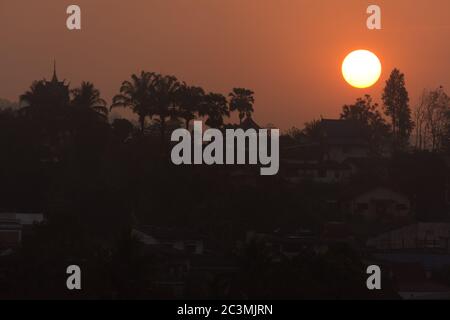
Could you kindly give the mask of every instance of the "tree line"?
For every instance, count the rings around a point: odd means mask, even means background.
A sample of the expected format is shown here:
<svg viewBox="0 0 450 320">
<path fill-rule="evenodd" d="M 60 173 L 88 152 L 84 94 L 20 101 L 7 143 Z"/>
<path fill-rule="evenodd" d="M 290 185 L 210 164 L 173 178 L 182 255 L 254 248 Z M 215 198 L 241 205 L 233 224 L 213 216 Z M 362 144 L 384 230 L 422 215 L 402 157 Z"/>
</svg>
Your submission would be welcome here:
<svg viewBox="0 0 450 320">
<path fill-rule="evenodd" d="M 446 93 L 442 86 L 434 90 L 424 90 L 417 107 L 412 111 L 408 92 L 405 83 L 405 75 L 395 68 L 391 73 L 382 93 L 382 108 L 378 103 L 374 103 L 373 99 L 369 94 L 357 99 L 355 103 L 343 105 L 340 119 L 353 121 L 360 125 L 364 137 L 375 154 L 380 154 L 383 148 L 387 148 L 393 151 L 407 151 L 413 148 L 417 150 L 427 150 L 435 152 L 444 152 L 449 150 L 450 128 L 450 98 Z M 306 123 L 303 129 L 292 128 L 289 132 L 290 136 L 297 140 L 304 137 L 314 140 L 319 140 L 322 134 L 319 120 L 313 120 Z"/>
<path fill-rule="evenodd" d="M 188 129 L 191 121 L 197 117 L 207 117 L 206 124 L 211 127 L 218 128 L 224 125 L 224 117 L 230 117 L 230 112 L 237 111 L 241 123 L 245 117 L 250 117 L 253 111 L 254 97 L 254 93 L 250 90 L 242 88 L 234 88 L 229 95 L 229 102 L 223 94 L 211 92 L 207 93 L 203 88 L 196 86 L 192 86 L 180 81 L 175 76 L 167 76 L 149 72 L 142 71 L 140 75 L 132 74 L 131 80 L 123 82 L 120 89 L 120 94 L 114 96 L 112 107 L 124 107 L 129 108 L 139 117 L 140 130 L 143 132 L 145 128 L 145 122 L 147 118 L 154 120 L 159 124 L 161 131 L 161 136 L 165 135 L 166 124 L 168 119 L 182 119 Z"/>
<path fill-rule="evenodd" d="M 130 79 L 122 82 L 118 94 L 113 97 L 111 106 L 108 106 L 106 101 L 101 98 L 99 90 L 90 82 L 82 82 L 81 86 L 64 93 L 63 87 L 56 88 L 46 81 L 35 81 L 27 92 L 20 96 L 21 107 L 20 114 L 46 123 L 45 128 L 52 128 L 51 119 L 64 119 L 68 117 L 73 120 L 74 114 L 94 120 L 107 120 L 109 111 L 118 107 L 130 109 L 137 117 L 140 134 L 145 134 L 148 119 L 159 128 L 162 140 L 166 138 L 168 122 L 172 119 L 184 124 L 187 129 L 192 121 L 197 118 L 204 118 L 207 126 L 214 128 L 222 128 L 225 124 L 225 118 L 230 117 L 231 112 L 237 112 L 240 123 L 253 115 L 255 98 L 253 91 L 243 88 L 233 88 L 227 97 L 220 93 L 206 91 L 198 86 L 193 86 L 179 80 L 175 76 L 156 74 L 158 73 L 143 71 L 138 74 L 132 74 Z M 66 130 L 67 128 L 60 128 L 60 130 Z"/>
<path fill-rule="evenodd" d="M 65 119 L 69 111 L 71 120 L 78 119 L 107 121 L 110 110 L 120 107 L 129 109 L 138 117 L 138 129 L 141 134 L 146 134 L 148 120 L 159 129 L 162 140 L 166 138 L 168 122 L 174 119 L 189 129 L 191 121 L 197 118 L 204 118 L 207 126 L 214 128 L 221 128 L 225 126 L 225 119 L 230 117 L 231 112 L 237 112 L 241 124 L 247 118 L 251 118 L 254 111 L 254 92 L 244 88 L 235 88 L 226 96 L 220 93 L 205 91 L 202 87 L 190 85 L 172 76 L 143 71 L 138 74 L 132 74 L 129 80 L 123 81 L 110 106 L 101 98 L 99 90 L 90 82 L 82 82 L 81 86 L 69 91 L 68 94 L 53 92 L 44 80 L 34 82 L 28 91 L 20 96 L 21 105 L 20 114 L 41 121 L 47 132 L 56 136 L 52 130 L 69 130 L 70 125 L 61 123 L 57 129 L 51 119 Z M 405 83 L 405 75 L 395 68 L 387 81 L 381 97 L 382 103 L 381 108 L 369 94 L 359 98 L 352 104 L 342 106 L 341 119 L 354 121 L 360 125 L 365 137 L 376 153 L 387 147 L 395 151 L 405 151 L 412 147 L 419 150 L 428 150 L 436 152 L 446 152 L 449 147 L 450 125 L 450 98 L 442 87 L 432 90 L 424 90 L 417 107 L 412 110 L 409 96 Z M 314 140 L 320 137 L 320 121 L 312 120 L 301 129 L 294 128 L 288 131 L 288 135 L 295 138 L 300 134 Z M 130 127 L 125 121 L 118 120 L 115 126 Z M 0 104 L 4 107 L 8 104 L 4 101 Z"/>
</svg>

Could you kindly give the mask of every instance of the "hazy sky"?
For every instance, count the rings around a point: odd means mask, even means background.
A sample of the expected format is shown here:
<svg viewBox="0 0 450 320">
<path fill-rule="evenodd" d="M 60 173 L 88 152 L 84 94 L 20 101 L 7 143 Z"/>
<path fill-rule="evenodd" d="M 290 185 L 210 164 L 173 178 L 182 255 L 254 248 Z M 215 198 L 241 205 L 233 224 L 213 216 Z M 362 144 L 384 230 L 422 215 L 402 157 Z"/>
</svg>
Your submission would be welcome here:
<svg viewBox="0 0 450 320">
<path fill-rule="evenodd" d="M 371 1 L 353 0 L 101 0 L 0 0 L 0 97 L 14 100 L 27 89 L 33 80 L 51 77 L 53 57 L 57 59 L 59 76 L 77 85 L 83 80 L 93 81 L 108 101 L 118 90 L 121 82 L 132 73 L 144 70 L 172 74 L 189 83 L 202 86 L 206 89 L 226 94 L 234 87 L 248 87 L 256 92 L 255 119 L 262 124 L 272 123 L 284 129 L 302 124 L 314 117 L 337 117 L 343 104 L 352 102 L 367 92 L 378 100 L 385 81 L 393 67 L 397 67 L 406 74 L 407 86 L 414 106 L 423 88 L 432 88 L 442 85 L 450 92 L 450 0 L 375 0 Z M 382 81 L 369 90 L 354 89 L 345 83 L 340 72 L 341 62 L 350 51 L 361 48 L 372 50 L 380 57 L 383 67 Z M 366 28 L 366 9 L 369 4 L 379 4 L 382 9 L 383 31 L 371 31 Z M 66 30 L 66 7 L 71 4 L 79 4 L 82 10 L 82 31 Z"/>
</svg>

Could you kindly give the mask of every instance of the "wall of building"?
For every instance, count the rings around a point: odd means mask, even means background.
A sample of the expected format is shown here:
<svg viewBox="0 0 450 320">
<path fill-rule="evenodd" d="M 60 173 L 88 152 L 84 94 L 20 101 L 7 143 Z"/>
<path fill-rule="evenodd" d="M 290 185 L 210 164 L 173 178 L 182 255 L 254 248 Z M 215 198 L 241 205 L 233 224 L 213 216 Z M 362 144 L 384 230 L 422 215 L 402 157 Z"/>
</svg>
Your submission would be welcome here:
<svg viewBox="0 0 450 320">
<path fill-rule="evenodd" d="M 378 188 L 365 193 L 355 198 L 351 201 L 351 213 L 354 215 L 361 215 L 367 218 L 402 217 L 409 216 L 411 207 L 409 199 L 405 196 L 391 190 L 383 188 Z"/>
<path fill-rule="evenodd" d="M 450 224 L 442 223 L 420 223 L 408 226 L 407 226 L 378 236 L 369 240 L 368 245 L 377 249 L 384 250 L 416 249 L 439 249 L 450 252 Z"/>
</svg>

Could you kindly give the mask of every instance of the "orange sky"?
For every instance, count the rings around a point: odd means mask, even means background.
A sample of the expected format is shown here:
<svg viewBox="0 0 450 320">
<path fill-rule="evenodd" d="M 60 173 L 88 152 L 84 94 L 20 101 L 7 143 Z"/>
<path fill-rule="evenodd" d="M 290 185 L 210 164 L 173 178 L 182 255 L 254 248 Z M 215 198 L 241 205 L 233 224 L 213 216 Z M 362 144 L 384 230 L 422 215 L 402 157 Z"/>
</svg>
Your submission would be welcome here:
<svg viewBox="0 0 450 320">
<path fill-rule="evenodd" d="M 414 106 L 423 87 L 432 88 L 442 85 L 450 92 L 450 0 L 373 0 L 175 0 L 0 0 L 0 97 L 15 100 L 30 84 L 32 80 L 51 76 L 53 56 L 57 59 L 59 76 L 77 85 L 83 80 L 93 81 L 108 101 L 117 91 L 122 81 L 142 69 L 176 75 L 180 79 L 203 87 L 208 90 L 226 93 L 233 87 L 248 87 L 256 92 L 255 119 L 262 124 L 272 123 L 284 129 L 294 126 L 301 127 L 304 122 L 315 117 L 337 117 L 343 104 L 352 102 L 367 92 L 379 100 L 381 90 L 390 70 L 396 66 L 406 74 L 407 86 Z M 341 62 L 350 51 L 361 48 L 372 50 L 380 57 L 383 65 L 382 80 L 370 90 L 352 89 L 343 80 L 340 71 Z M 76 3 L 82 7 L 83 31 L 68 31 L 65 26 L 67 5 Z M 383 31 L 369 31 L 366 27 L 366 9 L 369 4 L 379 4 L 383 11 Z"/>
</svg>

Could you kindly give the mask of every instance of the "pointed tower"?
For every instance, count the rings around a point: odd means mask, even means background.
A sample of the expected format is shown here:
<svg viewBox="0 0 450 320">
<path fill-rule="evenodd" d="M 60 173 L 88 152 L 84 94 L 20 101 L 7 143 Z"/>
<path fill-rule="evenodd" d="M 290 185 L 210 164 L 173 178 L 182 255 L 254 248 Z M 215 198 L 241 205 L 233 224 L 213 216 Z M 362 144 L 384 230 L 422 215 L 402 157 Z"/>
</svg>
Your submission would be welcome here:
<svg viewBox="0 0 450 320">
<path fill-rule="evenodd" d="M 56 70 L 56 59 L 54 59 L 54 68 L 53 73 L 52 82 L 57 83 L 58 81 Z"/>
<path fill-rule="evenodd" d="M 69 101 L 69 85 L 65 85 L 65 81 L 59 81 L 57 75 L 56 64 L 56 60 L 54 60 L 52 81 L 45 81 L 45 86 L 48 90 L 48 94 L 51 98 L 52 104 L 57 105 L 67 105 Z"/>
</svg>

